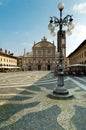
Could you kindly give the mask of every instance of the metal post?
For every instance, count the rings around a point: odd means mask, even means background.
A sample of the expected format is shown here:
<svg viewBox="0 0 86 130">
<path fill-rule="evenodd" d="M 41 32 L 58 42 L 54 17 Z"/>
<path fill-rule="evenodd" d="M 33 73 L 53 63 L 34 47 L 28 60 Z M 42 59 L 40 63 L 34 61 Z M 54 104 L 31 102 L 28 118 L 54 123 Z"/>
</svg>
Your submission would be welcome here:
<svg viewBox="0 0 86 130">
<path fill-rule="evenodd" d="M 55 35 L 54 28 L 53 24 L 57 25 L 58 26 L 59 26 L 60 37 L 59 41 L 60 39 L 59 50 L 59 59 L 58 74 L 58 79 L 57 86 L 56 87 L 50 95 L 51 96 L 57 98 L 65 99 L 66 98 L 67 98 L 74 96 L 70 93 L 69 92 L 64 85 L 64 74 L 63 67 L 63 63 L 64 57 L 63 59 L 62 44 L 62 34 L 63 24 L 64 26 L 67 25 L 68 21 L 68 18 L 70 18 L 69 21 L 70 23 L 72 19 L 73 20 L 71 17 L 73 17 L 71 15 L 67 15 L 63 20 L 62 17 L 62 11 L 64 7 L 62 3 L 59 4 L 60 15 L 60 19 L 56 18 L 55 16 L 51 17 L 50 23 L 48 27 L 51 32 L 52 35 Z"/>
</svg>

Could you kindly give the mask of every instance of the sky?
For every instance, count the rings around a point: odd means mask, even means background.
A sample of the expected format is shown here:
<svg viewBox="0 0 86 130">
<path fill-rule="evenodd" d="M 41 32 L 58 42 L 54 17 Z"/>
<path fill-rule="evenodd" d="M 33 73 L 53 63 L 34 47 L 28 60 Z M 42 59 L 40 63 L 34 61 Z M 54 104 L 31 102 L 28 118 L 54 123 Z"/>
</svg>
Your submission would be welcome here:
<svg viewBox="0 0 86 130">
<path fill-rule="evenodd" d="M 77 48 L 86 38 L 86 0 L 61 0 L 63 1 L 57 0 L 0 0 L 0 48 L 2 48 L 4 52 L 5 48 L 6 49 L 12 53 L 14 53 L 15 56 L 23 55 L 24 51 L 24 47 L 28 53 L 32 51 L 32 47 L 34 44 L 34 40 L 36 43 L 39 42 L 45 36 L 49 42 L 54 42 L 57 47 L 57 36 L 53 37 L 50 35 L 50 31 L 48 29 L 48 25 L 50 20 L 50 16 L 55 16 L 58 18 L 59 18 L 59 14 L 58 5 L 60 2 L 64 3 L 63 15 L 62 16 L 63 18 L 69 14 L 69 15 L 73 15 L 73 20 L 75 27 L 72 32 L 72 35 L 68 36 L 66 34 L 66 54 L 67 56 Z M 58 31 L 60 27 L 56 27 L 56 31 Z M 64 31 L 64 26 L 63 29 Z"/>
</svg>

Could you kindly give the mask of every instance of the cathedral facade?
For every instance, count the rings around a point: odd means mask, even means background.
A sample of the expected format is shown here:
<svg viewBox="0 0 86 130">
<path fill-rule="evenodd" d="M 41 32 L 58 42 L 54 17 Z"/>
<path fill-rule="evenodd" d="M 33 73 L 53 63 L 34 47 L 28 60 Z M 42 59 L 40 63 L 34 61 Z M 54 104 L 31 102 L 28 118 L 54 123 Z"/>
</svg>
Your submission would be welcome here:
<svg viewBox="0 0 86 130">
<path fill-rule="evenodd" d="M 53 41 L 52 43 L 48 41 L 47 40 L 44 36 L 42 40 L 37 43 L 34 42 L 34 44 L 32 48 L 32 51 L 30 52 L 26 52 L 24 49 L 24 54 L 22 58 L 22 68 L 24 71 L 27 70 L 40 70 L 38 71 L 42 70 L 44 71 L 47 70 L 52 70 L 50 71 L 54 70 L 54 69 L 56 65 L 55 61 L 56 55 L 56 46 L 55 46 Z"/>
</svg>

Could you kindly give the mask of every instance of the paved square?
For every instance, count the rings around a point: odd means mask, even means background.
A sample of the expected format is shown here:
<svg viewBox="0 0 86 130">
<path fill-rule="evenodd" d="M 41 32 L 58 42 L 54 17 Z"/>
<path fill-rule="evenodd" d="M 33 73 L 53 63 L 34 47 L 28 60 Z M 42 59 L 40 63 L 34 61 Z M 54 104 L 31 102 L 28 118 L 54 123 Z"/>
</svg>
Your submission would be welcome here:
<svg viewBox="0 0 86 130">
<path fill-rule="evenodd" d="M 74 97 L 70 99 L 64 100 L 52 99 L 47 96 L 49 94 L 53 91 L 57 84 L 57 77 L 54 77 L 53 73 L 52 73 L 48 71 L 32 71 L 28 72 L 6 73 L 0 73 L 0 130 L 86 130 L 86 77 L 67 77 L 69 76 L 64 77 L 65 83 L 66 88 L 72 93 Z"/>
</svg>

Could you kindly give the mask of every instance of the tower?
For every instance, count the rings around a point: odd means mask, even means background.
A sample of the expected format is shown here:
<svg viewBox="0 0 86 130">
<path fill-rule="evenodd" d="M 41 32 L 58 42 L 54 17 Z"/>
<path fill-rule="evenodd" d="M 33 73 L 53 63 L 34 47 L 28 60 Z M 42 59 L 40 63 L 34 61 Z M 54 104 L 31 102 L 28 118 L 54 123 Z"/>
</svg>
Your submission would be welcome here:
<svg viewBox="0 0 86 130">
<path fill-rule="evenodd" d="M 24 57 L 26 54 L 26 49 L 24 47 Z"/>
<path fill-rule="evenodd" d="M 66 38 L 65 31 L 62 31 L 61 42 L 61 43 L 60 42 L 60 31 L 58 31 L 57 36 L 57 52 L 61 51 L 60 50 L 59 45 L 60 43 L 61 45 L 62 42 L 61 48 L 62 46 L 62 51 L 64 59 L 66 56 Z"/>
<path fill-rule="evenodd" d="M 60 51 L 60 43 L 62 48 L 62 54 L 63 54 L 63 58 L 65 59 L 63 60 L 63 67 L 64 67 L 64 70 L 66 68 L 66 34 L 65 34 L 65 31 L 62 31 L 62 33 L 61 33 L 61 39 L 60 39 L 60 31 L 58 31 L 58 33 L 57 33 L 57 52 L 59 54 Z M 61 41 L 60 41 L 61 40 Z"/>
</svg>

